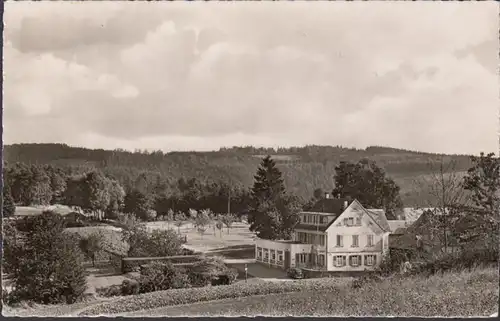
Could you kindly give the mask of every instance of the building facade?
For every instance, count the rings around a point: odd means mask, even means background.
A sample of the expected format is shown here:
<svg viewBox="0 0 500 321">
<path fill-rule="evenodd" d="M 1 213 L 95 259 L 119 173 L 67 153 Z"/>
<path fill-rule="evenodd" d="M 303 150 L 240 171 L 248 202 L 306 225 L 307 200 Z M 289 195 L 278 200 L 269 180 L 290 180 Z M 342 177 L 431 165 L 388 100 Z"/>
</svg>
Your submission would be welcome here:
<svg viewBox="0 0 500 321">
<path fill-rule="evenodd" d="M 300 213 L 300 223 L 295 227 L 292 241 L 276 241 L 257 239 L 255 249 L 256 261 L 267 265 L 285 269 L 295 267 L 326 271 L 356 271 L 373 270 L 381 263 L 383 256 L 387 254 L 389 249 L 389 235 L 391 231 L 383 210 L 366 209 L 356 200 L 350 202 L 343 199 L 330 199 L 326 198 L 315 204 L 311 210 Z"/>
</svg>

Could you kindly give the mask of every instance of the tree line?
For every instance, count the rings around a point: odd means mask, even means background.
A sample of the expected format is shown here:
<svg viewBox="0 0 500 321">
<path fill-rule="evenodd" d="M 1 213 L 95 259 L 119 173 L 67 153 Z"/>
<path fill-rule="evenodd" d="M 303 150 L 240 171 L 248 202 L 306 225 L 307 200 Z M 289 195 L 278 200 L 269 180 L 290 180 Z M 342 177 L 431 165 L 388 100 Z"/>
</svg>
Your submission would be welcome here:
<svg viewBox="0 0 500 321">
<path fill-rule="evenodd" d="M 4 159 L 9 165 L 18 162 L 29 164 L 43 164 L 52 165 L 75 174 L 80 174 L 96 169 L 118 180 L 126 191 L 134 187 L 137 180 L 145 178 L 149 185 L 155 185 L 156 180 L 161 180 L 172 186 L 181 178 L 187 179 L 195 177 L 201 184 L 207 184 L 223 182 L 231 186 L 250 187 L 253 182 L 253 176 L 259 165 L 262 156 L 271 155 L 282 173 L 286 189 L 299 197 L 307 199 L 312 196 L 316 187 L 330 190 L 334 187 L 331 179 L 335 172 L 335 168 L 342 161 L 352 163 L 356 163 L 364 158 L 370 158 L 401 186 L 403 202 L 409 206 L 418 205 L 426 201 L 425 199 L 415 199 L 405 193 L 412 188 L 408 184 L 408 178 L 418 175 L 429 173 L 427 165 L 428 160 L 436 160 L 443 158 L 447 162 L 456 161 L 458 170 L 465 171 L 471 166 L 469 157 L 461 155 L 439 155 L 379 147 L 370 147 L 366 149 L 357 149 L 340 146 L 309 146 L 271 149 L 251 147 L 233 147 L 211 152 L 178 152 L 164 153 L 160 151 L 136 151 L 89 149 L 72 147 L 62 144 L 17 144 L 5 146 Z"/>
<path fill-rule="evenodd" d="M 145 174 L 139 176 L 131 187 L 125 188 L 121 182 L 97 169 L 91 169 L 85 173 L 76 173 L 51 165 L 41 165 L 17 163 L 3 168 L 4 217 L 14 214 L 15 205 L 20 206 L 63 204 L 71 207 L 78 212 L 93 215 L 96 219 L 115 218 L 119 212 L 136 214 L 140 219 L 146 220 L 169 214 L 169 212 L 189 214 L 191 209 L 199 211 L 207 208 L 216 213 L 233 213 L 237 215 L 245 214 L 250 192 L 238 186 L 232 186 L 223 182 L 204 182 L 194 178 L 186 179 L 182 178 L 172 183 L 157 177 L 153 180 Z"/>
</svg>

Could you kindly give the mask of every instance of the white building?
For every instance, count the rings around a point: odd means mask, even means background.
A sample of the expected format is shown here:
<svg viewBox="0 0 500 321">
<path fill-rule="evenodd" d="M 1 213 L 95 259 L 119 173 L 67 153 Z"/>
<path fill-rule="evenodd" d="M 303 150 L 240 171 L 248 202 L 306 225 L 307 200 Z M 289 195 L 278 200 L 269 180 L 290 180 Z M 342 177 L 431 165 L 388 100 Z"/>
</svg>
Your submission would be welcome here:
<svg viewBox="0 0 500 321">
<path fill-rule="evenodd" d="M 292 267 L 299 267 L 325 271 L 337 271 L 342 272 L 372 270 L 379 265 L 384 255 L 388 253 L 389 248 L 388 243 L 391 230 L 383 210 L 376 210 L 366 209 L 356 200 L 349 202 L 343 199 L 333 199 L 325 198 L 314 205 L 313 210 L 300 213 L 300 222 L 294 230 L 293 241 L 273 241 L 256 238 L 256 262 L 285 269 Z"/>
</svg>

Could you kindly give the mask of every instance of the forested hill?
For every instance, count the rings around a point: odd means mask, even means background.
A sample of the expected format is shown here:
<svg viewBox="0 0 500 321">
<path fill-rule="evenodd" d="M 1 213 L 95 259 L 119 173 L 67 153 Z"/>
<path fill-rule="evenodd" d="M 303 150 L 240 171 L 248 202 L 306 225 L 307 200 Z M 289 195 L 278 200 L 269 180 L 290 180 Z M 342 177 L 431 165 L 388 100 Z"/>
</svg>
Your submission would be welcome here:
<svg viewBox="0 0 500 321">
<path fill-rule="evenodd" d="M 339 146 L 312 146 L 272 149 L 268 148 L 241 147 L 225 148 L 211 152 L 177 152 L 163 153 L 159 151 L 151 152 L 142 151 L 130 152 L 122 150 L 110 150 L 78 148 L 62 144 L 16 144 L 4 146 L 4 160 L 6 164 L 18 162 L 30 164 L 49 164 L 69 169 L 73 172 L 85 172 L 92 168 L 98 168 L 119 180 L 125 187 L 132 186 L 139 176 L 147 177 L 151 180 L 156 180 L 160 177 L 166 181 L 174 183 L 180 178 L 195 178 L 201 181 L 223 182 L 246 187 L 250 187 L 261 157 L 269 154 L 275 159 L 283 173 L 287 190 L 305 198 L 311 197 L 315 188 L 332 189 L 333 183 L 334 168 L 341 161 L 355 162 L 364 158 L 372 159 L 390 175 L 401 188 L 401 194 L 406 206 L 420 205 L 424 193 L 414 190 L 422 188 L 415 184 L 414 180 L 432 172 L 428 163 L 441 160 L 441 155 L 376 146 L 363 149 L 346 148 Z M 455 162 L 457 171 L 466 171 L 471 165 L 468 155 L 445 155 L 444 163 Z"/>
</svg>

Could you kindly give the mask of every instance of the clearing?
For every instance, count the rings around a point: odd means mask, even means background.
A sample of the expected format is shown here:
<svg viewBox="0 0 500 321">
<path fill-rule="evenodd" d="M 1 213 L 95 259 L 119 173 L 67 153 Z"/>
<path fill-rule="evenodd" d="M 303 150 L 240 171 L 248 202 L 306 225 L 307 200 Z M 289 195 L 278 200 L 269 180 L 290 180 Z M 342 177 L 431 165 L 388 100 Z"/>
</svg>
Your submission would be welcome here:
<svg viewBox="0 0 500 321">
<path fill-rule="evenodd" d="M 187 223 L 180 228 L 181 234 L 187 236 L 187 242 L 185 245 L 186 248 L 199 252 L 207 252 L 220 249 L 229 248 L 235 248 L 239 246 L 243 247 L 255 244 L 255 234 L 249 230 L 249 225 L 241 222 L 235 222 L 229 230 L 224 227 L 222 231 L 216 230 L 214 231 L 213 226 L 210 226 L 202 236 L 196 230 L 192 223 Z M 177 227 L 170 222 L 160 221 L 155 222 L 148 222 L 147 225 L 148 229 L 166 229 L 170 228 L 177 232 Z"/>
</svg>

